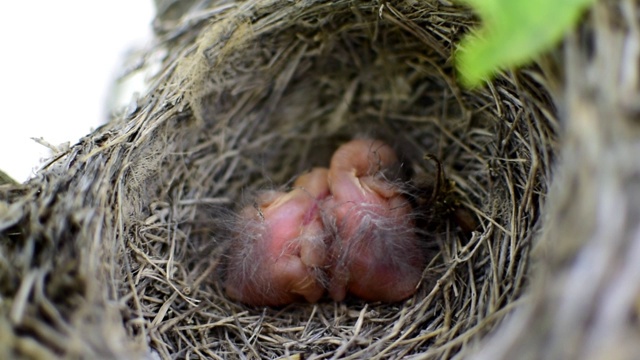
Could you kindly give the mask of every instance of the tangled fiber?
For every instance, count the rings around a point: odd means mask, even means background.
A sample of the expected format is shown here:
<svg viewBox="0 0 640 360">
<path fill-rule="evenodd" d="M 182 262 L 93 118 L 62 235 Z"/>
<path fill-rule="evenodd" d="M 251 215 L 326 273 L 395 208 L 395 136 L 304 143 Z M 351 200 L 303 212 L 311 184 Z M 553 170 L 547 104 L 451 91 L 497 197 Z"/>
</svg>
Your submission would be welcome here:
<svg viewBox="0 0 640 360">
<path fill-rule="evenodd" d="M 158 65 L 146 94 L 120 115 L 55 156 L 27 183 L 0 185 L 0 358 L 274 358 L 557 359 L 628 359 L 640 353 L 638 314 L 640 307 L 640 171 L 638 113 L 640 30 L 636 1 L 600 1 L 558 49 L 524 70 L 504 72 L 484 88 L 469 92 L 458 85 L 452 63 L 456 42 L 478 22 L 469 10 L 443 0 L 399 1 L 194 1 L 158 1 L 154 44 L 139 58 L 138 67 Z M 224 234 L 233 212 L 259 190 L 279 188 L 312 166 L 325 165 L 339 144 L 358 136 L 379 137 L 396 147 L 413 179 L 434 177 L 434 163 L 423 158 L 431 153 L 442 163 L 448 178 L 454 182 L 450 207 L 442 206 L 442 220 L 429 237 L 438 254 L 426 269 L 418 291 L 409 300 L 397 304 L 369 303 L 355 299 L 271 308 L 250 307 L 229 300 L 221 287 L 221 265 L 229 239 Z M 471 234 L 462 230 L 451 205 L 471 215 L 479 225 Z"/>
</svg>

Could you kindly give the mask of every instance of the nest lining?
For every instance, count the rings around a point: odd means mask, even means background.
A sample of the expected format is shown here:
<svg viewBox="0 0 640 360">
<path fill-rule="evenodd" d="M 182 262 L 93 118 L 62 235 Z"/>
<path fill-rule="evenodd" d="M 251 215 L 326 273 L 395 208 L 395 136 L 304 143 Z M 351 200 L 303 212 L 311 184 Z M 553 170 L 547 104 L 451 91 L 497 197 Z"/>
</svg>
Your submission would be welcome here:
<svg viewBox="0 0 640 360">
<path fill-rule="evenodd" d="M 529 248 L 538 228 L 556 142 L 555 112 L 539 68 L 503 74 L 488 88 L 471 93 L 458 87 L 451 64 L 453 45 L 475 20 L 467 10 L 436 1 L 386 3 L 342 1 L 252 2 L 203 2 L 178 22 L 157 20 L 158 44 L 150 53 L 165 55 L 149 92 L 130 113 L 116 118 L 55 159 L 22 189 L 6 191 L 4 198 L 34 205 L 3 226 L 5 234 L 0 265 L 7 270 L 2 293 L 10 322 L 0 326 L 12 335 L 11 354 L 25 355 L 25 342 L 47 355 L 127 357 L 150 347 L 166 358 L 273 358 L 301 353 L 307 358 L 335 358 L 388 357 L 447 358 L 464 355 L 517 304 L 527 280 Z M 443 163 L 463 206 L 476 216 L 481 227 L 467 238 L 452 221 L 447 221 L 431 235 L 440 252 L 426 270 L 424 280 L 413 298 L 398 304 L 367 303 L 353 299 L 343 303 L 296 304 L 282 308 L 251 308 L 228 300 L 220 287 L 218 266 L 225 247 L 224 227 L 229 220 L 229 210 L 250 198 L 257 190 L 281 187 L 312 166 L 325 165 L 338 144 L 356 136 L 379 137 L 396 147 L 414 177 L 433 176 L 434 168 L 423 156 L 434 153 Z"/>
</svg>

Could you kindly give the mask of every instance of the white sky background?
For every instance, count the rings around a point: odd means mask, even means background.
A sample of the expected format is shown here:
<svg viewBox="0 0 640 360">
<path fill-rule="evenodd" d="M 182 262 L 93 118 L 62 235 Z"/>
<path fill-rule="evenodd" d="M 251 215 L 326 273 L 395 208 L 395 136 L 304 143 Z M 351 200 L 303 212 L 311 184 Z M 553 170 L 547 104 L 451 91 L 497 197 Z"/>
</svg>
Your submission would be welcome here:
<svg viewBox="0 0 640 360">
<path fill-rule="evenodd" d="M 105 122 L 108 117 L 107 101 L 114 77 L 120 72 L 126 51 L 133 47 L 145 45 L 150 39 L 153 10 L 152 0 L 122 0 L 100 1 L 72 0 L 38 0 L 34 1 L 8 1 L 3 4 L 0 15 L 0 169 L 22 183 L 36 171 L 42 159 L 50 157 L 50 150 L 32 140 L 39 137 L 56 146 L 66 142 L 74 143 L 93 129 Z"/>
</svg>

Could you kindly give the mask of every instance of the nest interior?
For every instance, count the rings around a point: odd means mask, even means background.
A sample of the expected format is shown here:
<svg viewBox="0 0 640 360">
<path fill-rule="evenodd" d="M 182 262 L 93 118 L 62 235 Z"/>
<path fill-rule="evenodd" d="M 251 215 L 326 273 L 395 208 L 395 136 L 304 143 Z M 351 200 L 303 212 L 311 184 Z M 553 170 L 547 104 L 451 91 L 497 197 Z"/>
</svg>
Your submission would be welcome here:
<svg viewBox="0 0 640 360">
<path fill-rule="evenodd" d="M 0 332 L 6 357 L 130 357 L 157 354 L 164 358 L 273 358 L 301 354 L 307 358 L 340 358 L 386 357 L 449 358 L 469 353 L 517 304 L 526 286 L 532 240 L 540 228 L 541 215 L 557 145 L 556 113 L 541 66 L 501 74 L 485 88 L 471 92 L 458 86 L 452 62 L 456 42 L 477 22 L 469 10 L 441 1 L 300 1 L 196 1 L 185 12 L 155 19 L 156 41 L 140 62 L 160 62 L 148 92 L 135 105 L 54 158 L 29 183 L 3 187 L 0 265 Z M 478 228 L 469 236 L 449 217 L 429 237 L 438 250 L 415 296 L 398 304 L 368 303 L 354 299 L 340 303 L 296 304 L 281 308 L 254 308 L 228 300 L 221 288 L 219 266 L 228 240 L 222 231 L 231 219 L 230 214 L 259 190 L 281 187 L 312 166 L 326 165 L 335 147 L 353 137 L 376 137 L 393 145 L 414 177 L 434 176 L 434 165 L 423 157 L 433 153 L 442 163 L 448 178 L 455 182 L 455 199 L 478 221 Z"/>
</svg>

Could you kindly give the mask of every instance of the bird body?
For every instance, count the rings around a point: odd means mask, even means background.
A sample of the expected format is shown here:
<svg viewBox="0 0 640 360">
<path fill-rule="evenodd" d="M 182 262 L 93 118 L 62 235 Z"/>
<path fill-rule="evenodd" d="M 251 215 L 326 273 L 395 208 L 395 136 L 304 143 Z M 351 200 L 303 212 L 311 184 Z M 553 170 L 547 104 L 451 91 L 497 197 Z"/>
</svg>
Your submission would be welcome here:
<svg viewBox="0 0 640 360">
<path fill-rule="evenodd" d="M 289 192 L 270 191 L 262 193 L 258 198 L 255 205 L 244 208 L 240 215 L 242 227 L 235 234 L 236 243 L 232 243 L 225 286 L 228 296 L 247 304 L 275 306 L 302 300 L 315 302 L 321 299 L 326 289 L 333 300 L 342 301 L 349 293 L 366 300 L 392 302 L 405 299 L 413 294 L 420 280 L 425 261 L 412 217 L 412 206 L 404 196 L 398 184 L 385 178 L 385 171 L 397 165 L 398 157 L 390 146 L 379 140 L 357 139 L 343 145 L 333 154 L 329 168 L 316 168 L 298 178 Z"/>
</svg>

